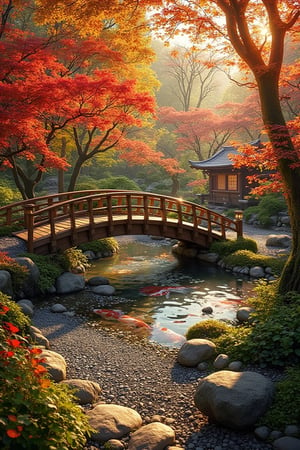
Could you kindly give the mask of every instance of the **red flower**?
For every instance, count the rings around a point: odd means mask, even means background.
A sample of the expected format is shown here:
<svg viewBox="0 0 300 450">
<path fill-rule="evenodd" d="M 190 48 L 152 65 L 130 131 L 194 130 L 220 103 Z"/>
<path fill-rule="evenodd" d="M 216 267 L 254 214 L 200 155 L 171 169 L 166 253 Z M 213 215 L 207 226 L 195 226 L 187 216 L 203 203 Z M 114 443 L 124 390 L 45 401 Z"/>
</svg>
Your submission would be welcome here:
<svg viewBox="0 0 300 450">
<path fill-rule="evenodd" d="M 16 333 L 20 330 L 16 326 L 9 322 L 4 322 L 3 325 L 4 328 L 8 331 L 12 333 Z"/>
<path fill-rule="evenodd" d="M 17 417 L 14 415 L 8 415 L 8 419 L 13 422 L 16 422 L 17 421 Z"/>
<path fill-rule="evenodd" d="M 13 356 L 14 354 L 14 352 L 12 351 L 2 351 L 1 350 L 0 355 L 4 357 L 2 358 L 9 358 Z"/>
<path fill-rule="evenodd" d="M 6 431 L 7 435 L 11 438 L 16 438 L 20 436 L 21 434 L 22 428 L 21 426 L 17 426 L 18 430 L 13 429 L 9 429 Z"/>
<path fill-rule="evenodd" d="M 37 365 L 35 369 L 34 368 L 34 373 L 38 376 L 45 373 L 46 371 L 47 373 L 47 369 L 43 366 L 41 365 Z"/>
<path fill-rule="evenodd" d="M 30 348 L 30 353 L 33 354 L 41 354 L 42 352 L 43 351 L 39 348 L 32 348 L 31 350 Z"/>
<path fill-rule="evenodd" d="M 21 342 L 19 340 L 15 339 L 7 339 L 7 343 L 11 346 L 15 348 L 19 347 L 21 346 Z"/>
<path fill-rule="evenodd" d="M 9 307 L 6 306 L 2 304 L 0 304 L 0 315 L 2 315 L 6 314 L 7 311 L 9 311 Z"/>
</svg>

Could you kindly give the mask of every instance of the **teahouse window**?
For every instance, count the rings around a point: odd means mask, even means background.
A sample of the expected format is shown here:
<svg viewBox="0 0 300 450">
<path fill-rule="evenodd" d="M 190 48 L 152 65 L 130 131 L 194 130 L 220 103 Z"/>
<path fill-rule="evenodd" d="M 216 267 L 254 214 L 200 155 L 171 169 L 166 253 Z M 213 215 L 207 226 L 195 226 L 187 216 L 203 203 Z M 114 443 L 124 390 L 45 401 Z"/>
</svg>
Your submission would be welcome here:
<svg viewBox="0 0 300 450">
<path fill-rule="evenodd" d="M 227 183 L 228 185 L 228 190 L 231 191 L 237 191 L 238 189 L 238 184 L 237 175 L 228 175 Z"/>
<path fill-rule="evenodd" d="M 238 175 L 236 174 L 218 174 L 213 176 L 213 189 L 223 191 L 238 191 Z"/>
<path fill-rule="evenodd" d="M 226 178 L 225 174 L 220 174 L 218 175 L 217 176 L 217 190 L 225 190 L 226 188 Z"/>
</svg>

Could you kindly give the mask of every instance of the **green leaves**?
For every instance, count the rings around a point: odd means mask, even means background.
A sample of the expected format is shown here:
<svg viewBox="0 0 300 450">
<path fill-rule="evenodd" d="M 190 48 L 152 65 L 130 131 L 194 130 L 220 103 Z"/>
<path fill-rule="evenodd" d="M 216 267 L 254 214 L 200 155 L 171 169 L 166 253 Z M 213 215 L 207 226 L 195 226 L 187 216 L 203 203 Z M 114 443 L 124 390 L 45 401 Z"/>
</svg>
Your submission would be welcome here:
<svg viewBox="0 0 300 450">
<path fill-rule="evenodd" d="M 261 420 L 261 423 L 268 426 L 273 429 L 279 430 L 283 430 L 287 424 L 291 425 L 293 424 L 297 425 L 300 421 L 300 367 L 295 367 L 293 368 L 287 368 L 284 379 L 278 382 L 276 386 L 275 397 L 271 408 Z"/>
<path fill-rule="evenodd" d="M 55 384 L 49 380 L 46 369 L 42 366 L 39 358 L 40 350 L 31 347 L 28 341 L 18 334 L 18 327 L 6 327 L 2 325 L 9 324 L 8 317 L 13 318 L 13 313 L 2 304 L 0 316 L 3 320 L 0 324 L 0 387 L 1 396 L 0 425 L 0 447 L 6 450 L 28 449 L 33 450 L 78 450 L 83 448 L 87 437 L 91 432 L 87 417 L 82 411 L 80 407 L 73 402 L 73 395 L 68 386 Z M 11 306 L 12 302 L 6 301 L 7 305 Z"/>
</svg>

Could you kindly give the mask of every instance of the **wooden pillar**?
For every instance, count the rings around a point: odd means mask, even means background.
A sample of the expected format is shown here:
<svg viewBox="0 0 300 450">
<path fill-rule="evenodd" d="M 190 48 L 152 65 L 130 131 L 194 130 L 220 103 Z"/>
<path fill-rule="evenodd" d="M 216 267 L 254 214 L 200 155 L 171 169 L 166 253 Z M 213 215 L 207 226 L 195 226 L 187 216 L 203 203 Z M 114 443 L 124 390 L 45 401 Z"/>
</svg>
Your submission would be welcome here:
<svg viewBox="0 0 300 450">
<path fill-rule="evenodd" d="M 33 239 L 34 219 L 33 213 L 34 211 L 34 204 L 29 203 L 24 205 L 24 218 L 25 228 L 27 228 L 27 249 L 29 253 L 33 253 Z"/>
<path fill-rule="evenodd" d="M 235 219 L 236 227 L 237 237 L 243 237 L 243 211 L 239 210 L 236 210 L 235 213 Z"/>
</svg>

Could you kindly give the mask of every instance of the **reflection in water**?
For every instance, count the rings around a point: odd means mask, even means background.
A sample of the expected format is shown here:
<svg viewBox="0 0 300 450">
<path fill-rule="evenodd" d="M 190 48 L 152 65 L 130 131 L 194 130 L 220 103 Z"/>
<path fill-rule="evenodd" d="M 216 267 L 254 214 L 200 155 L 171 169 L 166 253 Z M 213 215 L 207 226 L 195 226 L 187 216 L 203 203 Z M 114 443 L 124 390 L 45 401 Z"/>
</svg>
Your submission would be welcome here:
<svg viewBox="0 0 300 450">
<path fill-rule="evenodd" d="M 151 326 L 150 339 L 165 345 L 178 345 L 183 342 L 179 335 L 184 335 L 189 327 L 202 320 L 209 318 L 234 321 L 237 307 L 243 303 L 244 296 L 253 289 L 253 284 L 245 279 L 238 278 L 212 265 L 201 262 L 196 259 L 183 259 L 179 261 L 172 255 L 170 241 L 153 241 L 144 237 L 134 240 L 130 237 L 124 237 L 120 239 L 120 253 L 110 258 L 96 261 L 88 271 L 87 276 L 101 275 L 107 277 L 116 289 L 116 296 L 131 299 L 129 303 L 115 304 L 110 308 L 120 310 L 125 314 L 142 320 Z M 203 312 L 203 308 L 212 307 L 212 313 L 208 314 Z M 119 321 L 117 326 L 122 326 Z M 109 304 L 105 306 L 109 309 Z"/>
</svg>

